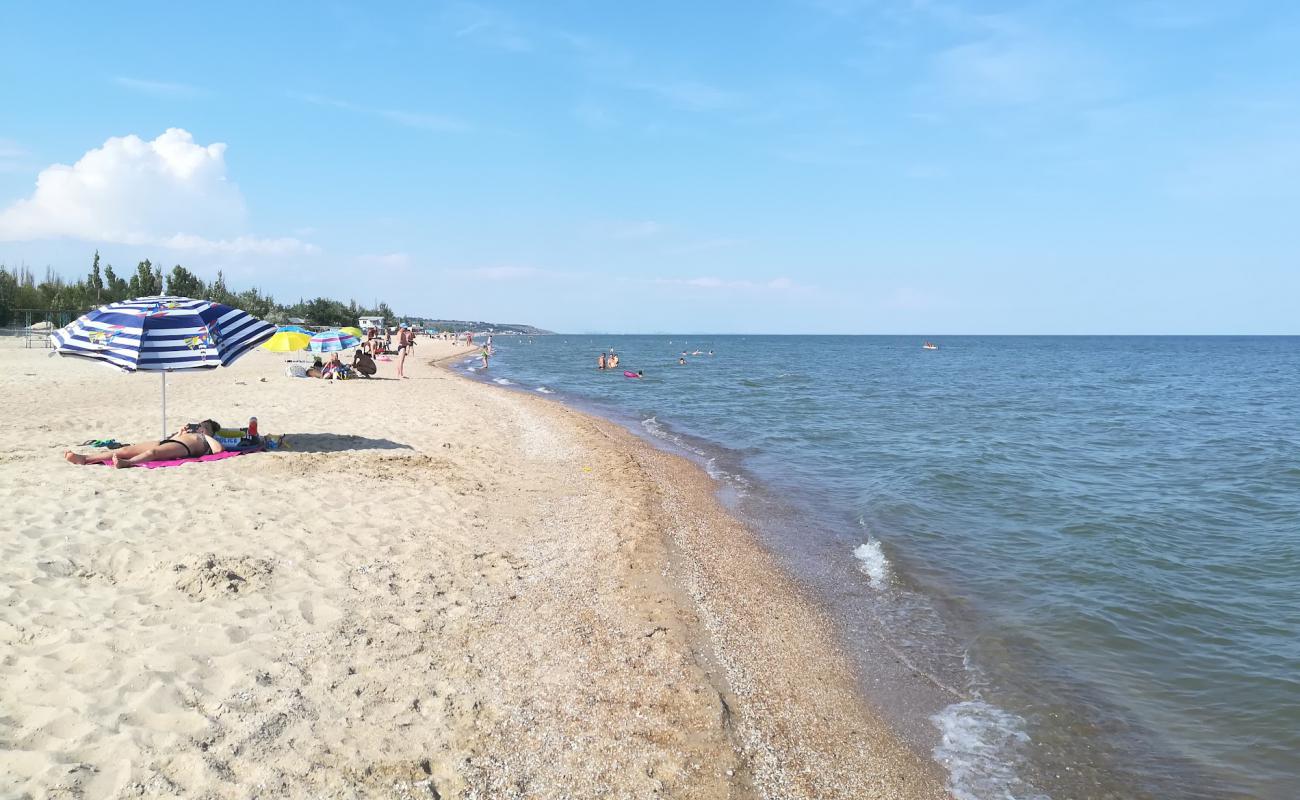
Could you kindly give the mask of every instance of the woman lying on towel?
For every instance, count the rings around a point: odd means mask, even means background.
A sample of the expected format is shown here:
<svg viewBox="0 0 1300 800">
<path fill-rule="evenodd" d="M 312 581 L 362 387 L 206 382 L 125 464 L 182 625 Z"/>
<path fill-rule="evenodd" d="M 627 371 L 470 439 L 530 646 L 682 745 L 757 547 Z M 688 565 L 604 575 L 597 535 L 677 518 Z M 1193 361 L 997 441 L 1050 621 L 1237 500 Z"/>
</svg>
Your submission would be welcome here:
<svg viewBox="0 0 1300 800">
<path fill-rule="evenodd" d="M 214 421 L 210 419 L 200 423 L 187 425 L 175 434 L 158 442 L 130 445 L 110 450 L 106 453 L 86 456 L 69 451 L 65 452 L 65 459 L 71 463 L 81 465 L 111 462 L 112 466 L 119 468 L 131 467 L 144 462 L 193 458 L 224 451 L 223 444 L 213 437 L 221 427 Z"/>
</svg>

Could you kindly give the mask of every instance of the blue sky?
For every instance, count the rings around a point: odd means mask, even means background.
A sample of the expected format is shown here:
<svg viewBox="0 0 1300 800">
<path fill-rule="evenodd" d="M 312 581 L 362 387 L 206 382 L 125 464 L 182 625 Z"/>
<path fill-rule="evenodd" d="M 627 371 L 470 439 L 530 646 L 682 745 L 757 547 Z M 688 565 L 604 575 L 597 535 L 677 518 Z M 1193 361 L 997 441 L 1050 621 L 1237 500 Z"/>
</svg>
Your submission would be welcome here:
<svg viewBox="0 0 1300 800">
<path fill-rule="evenodd" d="M 0 262 L 82 274 L 94 249 L 122 268 L 146 257 L 266 289 L 282 300 L 318 294 L 382 300 L 407 313 L 532 323 L 564 331 L 895 333 L 1300 333 L 1300 3 L 1239 0 L 1134 0 L 1130 2 L 927 2 L 923 0 L 780 0 L 768 3 L 321 3 L 135 4 L 6 3 L 1 11 L 6 45 L 0 79 Z"/>
</svg>

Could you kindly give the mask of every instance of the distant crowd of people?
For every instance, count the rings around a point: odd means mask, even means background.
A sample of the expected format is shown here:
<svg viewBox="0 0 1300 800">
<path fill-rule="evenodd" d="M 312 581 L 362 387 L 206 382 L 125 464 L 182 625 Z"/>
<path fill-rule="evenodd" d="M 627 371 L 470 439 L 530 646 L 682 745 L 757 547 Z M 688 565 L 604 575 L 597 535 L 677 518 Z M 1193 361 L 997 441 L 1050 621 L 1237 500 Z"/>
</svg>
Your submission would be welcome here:
<svg viewBox="0 0 1300 800">
<path fill-rule="evenodd" d="M 332 353 L 326 361 L 317 355 L 312 365 L 305 370 L 300 366 L 295 366 L 290 370 L 300 376 L 327 379 L 367 378 L 375 376 L 378 371 L 377 361 L 393 361 L 396 356 L 397 378 L 402 379 L 411 377 L 405 373 L 406 359 L 414 353 L 419 333 L 414 327 L 403 325 L 394 330 L 373 326 L 364 331 L 364 337 L 358 348 L 354 350 L 351 364 L 343 362 L 338 353 Z M 474 335 L 471 331 L 462 333 L 423 331 L 431 338 L 444 341 L 461 342 L 470 347 L 474 345 Z M 484 368 L 488 367 L 489 359 L 493 352 L 492 337 L 489 333 L 479 351 Z"/>
</svg>

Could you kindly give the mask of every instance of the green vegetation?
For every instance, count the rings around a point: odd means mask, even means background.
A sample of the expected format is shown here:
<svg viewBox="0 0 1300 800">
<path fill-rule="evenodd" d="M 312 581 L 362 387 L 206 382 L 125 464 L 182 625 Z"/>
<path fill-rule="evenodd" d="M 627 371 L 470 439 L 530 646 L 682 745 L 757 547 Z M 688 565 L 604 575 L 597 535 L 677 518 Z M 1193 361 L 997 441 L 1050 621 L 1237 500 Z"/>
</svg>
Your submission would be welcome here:
<svg viewBox="0 0 1300 800">
<path fill-rule="evenodd" d="M 167 273 L 147 259 L 140 262 L 129 279 L 119 278 L 111 265 L 105 264 L 101 272 L 100 256 L 96 250 L 89 273 L 83 278 L 71 283 L 47 267 L 43 281 L 37 281 L 31 270 L 25 267 L 9 269 L 0 264 L 0 327 L 23 324 L 26 320 L 20 311 L 32 311 L 32 323 L 48 320 L 60 324 L 103 304 L 141 296 L 165 294 L 206 299 L 232 306 L 269 321 L 282 324 L 291 317 L 305 319 L 309 325 L 331 326 L 355 325 L 359 316 L 381 316 L 392 323 L 399 319 L 392 309 L 382 302 L 375 308 L 359 306 L 355 300 L 345 302 L 321 297 L 284 306 L 256 288 L 235 292 L 229 289 L 220 270 L 214 281 L 207 283 L 178 263 Z"/>
</svg>

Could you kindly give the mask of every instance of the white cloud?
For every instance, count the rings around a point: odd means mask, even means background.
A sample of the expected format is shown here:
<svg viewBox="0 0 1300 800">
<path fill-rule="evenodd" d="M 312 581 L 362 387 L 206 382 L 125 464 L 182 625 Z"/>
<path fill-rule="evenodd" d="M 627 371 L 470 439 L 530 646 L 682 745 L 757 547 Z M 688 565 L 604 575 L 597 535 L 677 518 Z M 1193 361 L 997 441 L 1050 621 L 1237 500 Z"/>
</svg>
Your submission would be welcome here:
<svg viewBox="0 0 1300 800">
<path fill-rule="evenodd" d="M 158 244 L 171 249 L 201 253 L 216 253 L 272 255 L 310 254 L 319 252 L 319 247 L 291 237 L 263 238 L 240 236 L 228 239 L 209 239 L 189 234 L 177 234 L 161 240 L 142 239 L 130 244 Z"/>
<path fill-rule="evenodd" d="M 183 99 L 197 97 L 203 92 L 196 87 L 187 84 L 172 82 L 139 79 L 122 76 L 118 76 L 113 79 L 114 83 L 122 87 L 141 93 L 157 97 Z"/>
<path fill-rule="evenodd" d="M 0 242 L 63 238 L 134 245 L 154 245 L 183 251 L 204 252 L 279 254 L 316 252 L 316 247 L 292 238 L 261 239 L 243 234 L 247 210 L 237 185 L 227 180 L 223 143 L 197 145 L 189 132 L 173 127 L 149 143 L 134 135 L 110 138 L 100 147 L 91 150 L 73 165 L 54 164 L 39 172 L 34 193 L 0 212 Z"/>
</svg>

